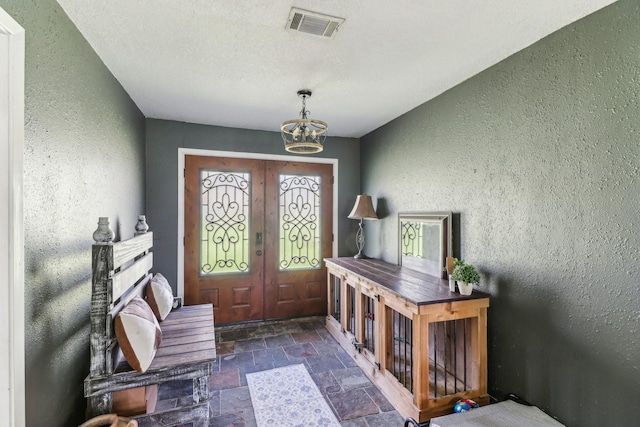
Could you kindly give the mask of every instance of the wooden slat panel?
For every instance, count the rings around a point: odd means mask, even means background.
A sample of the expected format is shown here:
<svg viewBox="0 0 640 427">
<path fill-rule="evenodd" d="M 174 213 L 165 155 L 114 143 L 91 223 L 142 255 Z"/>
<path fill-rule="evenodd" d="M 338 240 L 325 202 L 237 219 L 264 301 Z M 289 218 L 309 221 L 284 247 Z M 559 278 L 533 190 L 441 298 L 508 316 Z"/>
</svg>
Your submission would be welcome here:
<svg viewBox="0 0 640 427">
<path fill-rule="evenodd" d="M 415 385 L 414 392 L 414 403 L 417 407 L 421 408 L 425 406 L 429 399 L 429 389 L 430 365 L 429 361 L 430 347 L 430 339 L 423 339 L 429 336 L 429 328 L 428 319 L 424 316 L 415 315 L 413 318 L 414 331 L 413 342 L 417 344 L 414 349 L 414 354 L 415 368 L 413 381 Z"/>
<path fill-rule="evenodd" d="M 356 259 L 347 257 L 329 258 L 324 260 L 329 265 L 348 270 L 350 275 L 358 277 L 384 287 L 390 292 L 416 305 L 421 305 L 472 299 L 489 298 L 488 294 L 475 290 L 471 296 L 464 296 L 458 293 L 451 293 L 448 288 L 448 281 L 442 279 L 378 260 L 372 259 Z"/>
<path fill-rule="evenodd" d="M 204 310 L 185 312 L 184 307 L 177 310 L 173 310 L 162 323 L 169 325 L 184 323 L 196 322 L 204 320 L 211 322 L 213 321 L 213 309 L 210 303 L 208 309 Z"/>
<path fill-rule="evenodd" d="M 209 418 L 209 411 L 208 402 L 201 403 L 187 406 L 181 406 L 160 412 L 131 417 L 138 421 L 140 425 L 168 426 L 188 424 L 192 422 L 194 427 L 207 426 Z"/>
<path fill-rule="evenodd" d="M 197 338 L 199 336 L 210 336 L 213 341 L 215 335 L 214 333 L 215 331 L 214 325 L 210 324 L 208 325 L 201 325 L 197 327 L 191 328 L 163 330 L 163 340 L 172 340 L 179 339 L 182 341 L 190 339 L 195 341 L 202 340 Z M 213 336 L 210 335 L 214 334 Z"/>
<path fill-rule="evenodd" d="M 124 294 L 141 278 L 147 274 L 153 265 L 153 253 L 149 253 L 142 258 L 138 260 L 132 265 L 116 274 L 112 278 L 112 301 L 116 301 Z"/>
<path fill-rule="evenodd" d="M 178 365 L 183 365 L 187 366 L 201 361 L 205 361 L 209 360 L 213 361 L 216 357 L 216 352 L 214 348 L 209 350 L 204 350 L 191 352 L 187 354 L 179 354 L 160 357 L 156 356 L 151 364 L 150 369 L 161 369 L 167 367 L 172 367 Z"/>
<path fill-rule="evenodd" d="M 182 313 L 182 307 L 181 309 L 172 311 L 168 317 L 160 323 L 165 324 L 170 324 L 200 321 L 202 320 L 206 320 L 211 322 L 213 319 L 212 313 L 212 309 L 204 311 L 194 311 L 186 313 Z"/>
<path fill-rule="evenodd" d="M 194 315 L 186 316 L 170 320 L 166 319 L 160 323 L 161 327 L 164 329 L 165 326 L 181 325 L 185 325 L 187 327 L 192 324 L 198 322 L 207 322 L 211 323 L 213 319 L 210 313 L 206 314 L 201 314 L 195 313 Z"/>
<path fill-rule="evenodd" d="M 200 341 L 205 341 L 215 339 L 215 335 L 213 326 L 206 328 L 198 328 L 199 333 L 195 333 L 190 335 L 181 335 L 177 336 L 171 335 L 167 336 L 163 335 L 162 342 L 162 346 L 168 346 Z"/>
<path fill-rule="evenodd" d="M 465 300 L 441 304 L 419 306 L 419 313 L 422 315 L 430 315 L 434 321 L 449 320 L 457 318 L 472 317 L 463 315 L 463 312 L 476 311 L 482 308 L 487 308 L 489 305 L 489 298 L 485 299 Z"/>
<path fill-rule="evenodd" d="M 109 302 L 108 297 L 107 284 L 112 266 L 112 262 L 113 246 L 108 244 L 97 244 L 92 246 L 92 290 L 90 319 L 91 323 L 90 342 L 90 372 L 92 376 L 105 374 L 106 370 L 106 365 L 105 354 L 107 345 L 105 341 L 105 317 L 108 311 Z"/>
<path fill-rule="evenodd" d="M 183 306 L 179 309 L 172 312 L 176 315 L 187 315 L 188 313 L 195 312 L 210 310 L 212 310 L 213 306 L 212 304 L 199 304 L 197 305 L 193 305 Z"/>
<path fill-rule="evenodd" d="M 164 346 L 158 349 L 155 357 L 163 357 L 178 354 L 182 354 L 188 357 L 189 353 L 205 350 L 211 350 L 215 351 L 215 341 L 210 339 L 209 340 L 205 340 L 188 342 L 180 344 Z"/>
<path fill-rule="evenodd" d="M 91 378 L 87 377 L 85 380 L 85 397 L 96 395 L 112 391 L 117 391 L 135 387 L 162 383 L 172 381 L 198 378 L 211 375 L 212 370 L 213 360 L 204 358 L 202 361 L 188 365 L 169 365 L 156 369 L 151 368 L 143 373 L 135 371 L 127 371 L 115 373 L 110 375 Z"/>
<path fill-rule="evenodd" d="M 211 320 L 203 320 L 201 321 L 184 323 L 166 324 L 168 325 L 162 324 L 161 327 L 162 331 L 174 331 L 185 330 L 202 327 L 206 327 L 211 325 Z"/>
<path fill-rule="evenodd" d="M 214 331 L 214 326 L 213 324 L 205 326 L 201 326 L 197 328 L 193 328 L 178 330 L 163 331 L 163 340 L 166 339 L 192 336 L 195 335 L 201 335 L 215 332 Z"/>
<path fill-rule="evenodd" d="M 488 371 L 487 348 L 487 309 L 485 308 L 480 310 L 476 325 L 477 325 L 477 348 L 474 348 L 472 342 L 472 351 L 477 352 L 471 356 L 477 358 L 478 380 L 477 388 L 482 392 L 486 392 L 488 385 Z"/>
<path fill-rule="evenodd" d="M 167 340 L 167 345 L 170 345 L 170 343 L 179 341 L 184 343 L 185 342 L 189 342 L 190 339 L 192 342 L 201 341 L 203 337 L 209 336 L 211 340 L 215 340 L 215 333 L 213 336 L 210 334 L 214 333 L 212 326 L 208 326 L 189 330 L 170 331 L 169 333 L 163 334 L 163 343 L 161 344 L 161 348 L 163 345 L 165 340 Z"/>
<path fill-rule="evenodd" d="M 113 339 L 108 345 L 105 353 L 106 355 L 105 360 L 106 358 L 106 373 L 109 374 L 113 372 L 117 363 L 118 353 L 120 352 L 117 340 Z"/>
<path fill-rule="evenodd" d="M 113 268 L 114 270 L 120 267 L 124 264 L 132 260 L 139 255 L 148 251 L 153 246 L 153 233 L 151 232 L 140 235 L 128 240 L 119 242 L 113 244 Z"/>
</svg>

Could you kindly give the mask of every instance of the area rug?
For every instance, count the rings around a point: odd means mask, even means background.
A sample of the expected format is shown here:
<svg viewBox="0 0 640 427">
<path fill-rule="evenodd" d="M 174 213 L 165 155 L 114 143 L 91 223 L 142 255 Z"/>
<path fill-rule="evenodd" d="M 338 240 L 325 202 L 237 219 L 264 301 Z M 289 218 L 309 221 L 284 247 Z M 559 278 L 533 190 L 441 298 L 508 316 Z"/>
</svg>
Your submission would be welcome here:
<svg viewBox="0 0 640 427">
<path fill-rule="evenodd" d="M 298 364 L 265 371 L 246 374 L 257 425 L 259 427 L 340 427 L 340 424 L 306 369 L 302 364 Z"/>
</svg>

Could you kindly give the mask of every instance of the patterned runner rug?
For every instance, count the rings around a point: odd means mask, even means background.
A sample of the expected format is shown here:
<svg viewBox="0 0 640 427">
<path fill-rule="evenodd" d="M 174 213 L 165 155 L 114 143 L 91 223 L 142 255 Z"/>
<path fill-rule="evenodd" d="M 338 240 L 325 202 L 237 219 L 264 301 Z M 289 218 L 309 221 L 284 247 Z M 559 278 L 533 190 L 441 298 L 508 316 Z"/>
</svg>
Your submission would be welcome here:
<svg viewBox="0 0 640 427">
<path fill-rule="evenodd" d="M 265 371 L 250 373 L 246 375 L 257 424 L 260 427 L 340 427 L 340 424 L 312 379 L 303 364 L 298 364 Z"/>
</svg>

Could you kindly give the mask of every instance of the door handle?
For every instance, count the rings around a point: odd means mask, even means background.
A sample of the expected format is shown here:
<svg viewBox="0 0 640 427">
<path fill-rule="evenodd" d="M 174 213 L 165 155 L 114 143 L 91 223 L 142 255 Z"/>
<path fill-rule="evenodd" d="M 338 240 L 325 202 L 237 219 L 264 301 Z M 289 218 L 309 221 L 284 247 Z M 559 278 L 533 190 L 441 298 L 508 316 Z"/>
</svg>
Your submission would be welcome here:
<svg viewBox="0 0 640 427">
<path fill-rule="evenodd" d="M 257 256 L 261 256 L 262 255 L 262 251 L 261 250 L 257 250 L 256 253 Z"/>
<path fill-rule="evenodd" d="M 256 235 L 256 245 L 262 245 L 263 239 L 263 233 L 261 232 L 257 232 Z"/>
</svg>

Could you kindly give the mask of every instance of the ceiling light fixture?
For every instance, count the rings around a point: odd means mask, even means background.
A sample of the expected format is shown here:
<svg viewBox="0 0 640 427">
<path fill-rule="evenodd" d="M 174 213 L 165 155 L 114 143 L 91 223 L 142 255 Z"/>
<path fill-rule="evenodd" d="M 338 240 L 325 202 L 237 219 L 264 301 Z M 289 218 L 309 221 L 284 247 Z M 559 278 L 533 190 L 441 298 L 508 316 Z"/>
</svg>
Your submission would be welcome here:
<svg viewBox="0 0 640 427">
<path fill-rule="evenodd" d="M 306 99 L 311 97 L 312 93 L 310 90 L 301 90 L 296 93 L 302 100 L 302 109 L 300 112 L 301 119 L 294 119 L 283 122 L 281 126 L 281 133 L 284 143 L 286 151 L 298 154 L 314 154 L 323 151 L 323 145 L 328 127 L 327 123 L 319 120 L 314 120 L 307 117 L 309 112 L 306 108 Z"/>
</svg>

